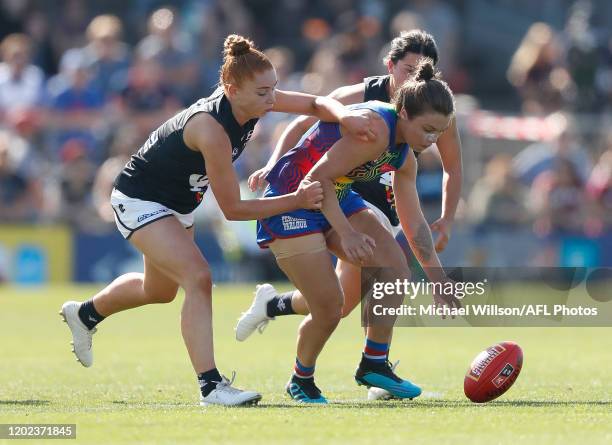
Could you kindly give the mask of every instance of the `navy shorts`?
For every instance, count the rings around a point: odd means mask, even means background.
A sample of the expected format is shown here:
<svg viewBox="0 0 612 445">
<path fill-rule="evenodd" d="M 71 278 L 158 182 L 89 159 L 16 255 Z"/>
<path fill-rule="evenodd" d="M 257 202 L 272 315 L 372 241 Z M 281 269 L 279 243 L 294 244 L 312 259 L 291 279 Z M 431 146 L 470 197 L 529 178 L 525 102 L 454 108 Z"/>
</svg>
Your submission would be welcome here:
<svg viewBox="0 0 612 445">
<path fill-rule="evenodd" d="M 293 211 L 258 220 L 257 227 L 257 242 L 261 248 L 266 248 L 266 246 L 276 239 L 283 239 L 297 237 L 315 233 L 323 233 L 330 229 L 331 226 L 321 211 L 313 210 L 299 209 Z M 339 201 L 340 207 L 347 218 L 358 212 L 368 208 L 364 200 L 355 192 L 349 191 L 347 195 Z M 281 196 L 269 185 L 264 192 L 264 197 Z"/>
</svg>

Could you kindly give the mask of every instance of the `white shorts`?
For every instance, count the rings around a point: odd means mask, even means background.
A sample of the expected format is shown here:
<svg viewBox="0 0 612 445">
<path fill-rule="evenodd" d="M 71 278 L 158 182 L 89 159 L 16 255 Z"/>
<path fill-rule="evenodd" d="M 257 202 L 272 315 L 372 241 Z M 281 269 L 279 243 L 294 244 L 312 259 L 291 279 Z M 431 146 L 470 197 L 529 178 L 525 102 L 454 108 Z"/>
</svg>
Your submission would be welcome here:
<svg viewBox="0 0 612 445">
<path fill-rule="evenodd" d="M 401 230 L 401 226 L 393 226 L 388 218 L 380 209 L 369 202 L 365 200 L 364 201 L 367 206 L 374 214 L 379 221 L 388 232 L 395 238 Z"/>
<path fill-rule="evenodd" d="M 165 217 L 175 216 L 185 228 L 189 228 L 193 226 L 194 222 L 194 212 L 187 214 L 181 214 L 159 203 L 132 198 L 113 188 L 110 202 L 115 214 L 115 221 L 118 229 L 125 239 L 129 239 L 134 232 L 145 226 Z"/>
</svg>

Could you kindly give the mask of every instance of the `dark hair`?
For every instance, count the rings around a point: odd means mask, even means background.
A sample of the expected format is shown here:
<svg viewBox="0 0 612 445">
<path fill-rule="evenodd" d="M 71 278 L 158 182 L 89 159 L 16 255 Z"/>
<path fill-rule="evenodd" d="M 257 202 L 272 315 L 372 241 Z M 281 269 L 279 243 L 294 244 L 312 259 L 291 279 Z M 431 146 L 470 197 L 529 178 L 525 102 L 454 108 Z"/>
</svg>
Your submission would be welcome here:
<svg viewBox="0 0 612 445">
<path fill-rule="evenodd" d="M 416 69 L 414 76 L 405 81 L 403 85 L 398 89 L 393 99 L 393 103 L 398 114 L 403 107 L 411 118 L 429 112 L 436 112 L 448 116 L 454 112 L 454 100 L 453 93 L 434 68 L 433 63 L 430 59 L 426 58 L 420 61 Z"/>
<path fill-rule="evenodd" d="M 401 32 L 399 37 L 394 38 L 391 42 L 389 51 L 383 60 L 386 64 L 390 60 L 395 64 L 409 53 L 421 54 L 433 61 L 433 65 L 436 65 L 438 61 L 438 50 L 434 39 L 432 35 L 422 30 L 418 30 L 405 31 Z"/>
<path fill-rule="evenodd" d="M 220 70 L 220 84 L 227 84 L 232 83 L 240 85 L 244 80 L 253 78 L 254 73 L 274 68 L 267 56 L 257 49 L 252 41 L 240 35 L 233 34 L 227 36 L 224 42 L 223 57 L 223 64 Z"/>
</svg>

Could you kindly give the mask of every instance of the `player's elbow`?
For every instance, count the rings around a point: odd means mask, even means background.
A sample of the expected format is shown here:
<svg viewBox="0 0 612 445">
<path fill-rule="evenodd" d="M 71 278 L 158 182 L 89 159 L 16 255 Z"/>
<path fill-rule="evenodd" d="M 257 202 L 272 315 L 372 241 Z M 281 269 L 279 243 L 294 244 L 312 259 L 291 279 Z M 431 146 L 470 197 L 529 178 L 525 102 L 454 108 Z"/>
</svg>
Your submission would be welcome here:
<svg viewBox="0 0 612 445">
<path fill-rule="evenodd" d="M 232 204 L 220 205 L 221 210 L 225 218 L 229 221 L 242 221 L 252 219 L 244 207 L 239 204 L 241 203 Z"/>
<path fill-rule="evenodd" d="M 307 179 L 313 182 L 319 182 L 323 189 L 325 194 L 325 190 L 329 190 L 331 188 L 335 190 L 335 184 L 334 179 L 325 174 L 325 172 L 319 170 L 315 170 L 310 172 L 305 179 Z"/>
</svg>

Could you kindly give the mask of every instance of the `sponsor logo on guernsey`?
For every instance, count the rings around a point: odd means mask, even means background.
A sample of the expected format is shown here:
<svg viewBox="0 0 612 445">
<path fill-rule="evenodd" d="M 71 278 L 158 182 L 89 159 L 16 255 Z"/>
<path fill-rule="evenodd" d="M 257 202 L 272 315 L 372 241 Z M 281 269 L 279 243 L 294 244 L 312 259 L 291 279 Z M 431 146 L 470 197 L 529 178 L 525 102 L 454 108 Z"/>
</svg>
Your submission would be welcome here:
<svg viewBox="0 0 612 445">
<path fill-rule="evenodd" d="M 289 231 L 303 229 L 307 228 L 307 222 L 305 219 L 290 217 L 292 216 L 281 216 L 281 220 L 284 230 Z"/>
<path fill-rule="evenodd" d="M 137 221 L 137 222 L 141 222 L 149 218 L 162 213 L 167 213 L 168 211 L 168 209 L 159 209 L 159 210 L 149 213 L 148 213 L 138 216 Z"/>
</svg>

